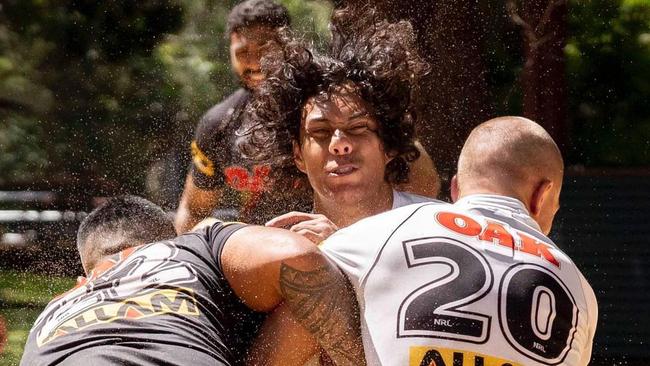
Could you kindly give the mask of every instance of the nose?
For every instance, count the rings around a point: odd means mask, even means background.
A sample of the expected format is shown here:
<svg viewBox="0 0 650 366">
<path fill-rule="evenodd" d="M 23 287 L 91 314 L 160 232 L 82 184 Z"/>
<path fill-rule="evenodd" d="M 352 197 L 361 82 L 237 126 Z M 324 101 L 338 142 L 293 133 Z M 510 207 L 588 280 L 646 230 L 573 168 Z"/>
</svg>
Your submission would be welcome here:
<svg viewBox="0 0 650 366">
<path fill-rule="evenodd" d="M 252 51 L 250 51 L 246 53 L 241 57 L 240 61 L 246 68 L 251 69 L 257 69 L 257 65 L 259 61 L 260 57 L 258 52 Z"/>
<path fill-rule="evenodd" d="M 352 144 L 349 138 L 340 129 L 336 129 L 333 134 L 330 141 L 329 148 L 329 152 L 334 155 L 346 155 L 352 153 L 353 149 Z"/>
<path fill-rule="evenodd" d="M 256 47 L 256 48 L 249 50 L 247 61 L 247 63 L 251 65 L 255 65 L 259 62 L 262 57 L 262 51 L 260 48 Z"/>
</svg>

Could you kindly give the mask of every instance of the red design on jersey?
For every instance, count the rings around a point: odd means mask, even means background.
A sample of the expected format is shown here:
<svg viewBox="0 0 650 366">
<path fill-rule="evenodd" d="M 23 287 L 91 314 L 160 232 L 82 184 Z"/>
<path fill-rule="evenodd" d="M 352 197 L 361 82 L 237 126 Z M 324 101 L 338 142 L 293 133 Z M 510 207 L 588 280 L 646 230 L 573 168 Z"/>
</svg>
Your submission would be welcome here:
<svg viewBox="0 0 650 366">
<path fill-rule="evenodd" d="M 459 233 L 469 236 L 476 236 L 480 234 L 482 230 L 481 225 L 477 222 L 469 217 L 460 214 L 444 212 L 441 212 L 437 214 L 436 218 L 439 223 L 448 228 Z"/>
<path fill-rule="evenodd" d="M 225 174 L 227 184 L 236 190 L 257 193 L 263 190 L 264 183 L 270 172 L 270 166 L 263 166 L 257 165 L 253 167 L 252 176 L 246 168 L 238 166 L 231 166 L 224 169 L 224 176 Z"/>
<path fill-rule="evenodd" d="M 519 235 L 522 240 L 522 246 L 521 250 L 527 253 L 542 257 L 551 263 L 560 268 L 559 262 L 553 255 L 550 251 L 550 246 L 538 240 L 523 233 L 519 233 Z"/>
<path fill-rule="evenodd" d="M 120 252 L 117 260 L 110 258 L 104 260 L 95 266 L 90 272 L 87 277 L 78 277 L 75 286 L 71 289 L 61 294 L 54 297 L 53 300 L 56 300 L 81 287 L 86 285 L 88 282 L 93 280 L 100 276 L 107 271 L 112 268 L 118 263 L 128 258 L 139 246 L 135 246 L 126 249 Z"/>
<path fill-rule="evenodd" d="M 536 239 L 518 230 L 513 230 L 521 241 L 521 245 L 515 245 L 516 238 L 501 224 L 493 221 L 487 221 L 487 225 L 483 227 L 475 220 L 467 216 L 461 214 L 449 212 L 439 212 L 436 216 L 436 220 L 445 227 L 457 233 L 468 236 L 476 236 L 481 240 L 497 244 L 518 250 L 528 254 L 540 257 L 559 268 L 560 266 L 559 262 L 551 252 L 551 246 Z"/>
</svg>

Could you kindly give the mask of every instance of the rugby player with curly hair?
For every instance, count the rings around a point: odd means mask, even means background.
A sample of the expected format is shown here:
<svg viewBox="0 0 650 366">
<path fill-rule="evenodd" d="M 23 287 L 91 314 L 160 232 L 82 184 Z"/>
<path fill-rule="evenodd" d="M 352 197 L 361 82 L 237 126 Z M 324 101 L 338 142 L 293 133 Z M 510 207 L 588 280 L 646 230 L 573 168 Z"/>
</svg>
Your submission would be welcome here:
<svg viewBox="0 0 650 366">
<path fill-rule="evenodd" d="M 393 23 L 380 19 L 371 8 L 361 14 L 344 9 L 335 12 L 332 19 L 333 41 L 328 55 L 321 55 L 285 31 L 281 31 L 283 58 L 265 58 L 262 68 L 267 78 L 256 91 L 244 113 L 238 146 L 245 157 L 271 167 L 270 178 L 276 186 L 289 190 L 296 180 L 307 180 L 313 191 L 313 212 L 291 212 L 269 221 L 267 226 L 286 227 L 319 243 L 336 230 L 369 216 L 411 203 L 425 201 L 427 197 L 401 191 L 414 175 L 419 181 L 406 189 L 435 197 L 439 184 L 429 156 L 420 157 L 423 151 L 417 147 L 414 128 L 417 118 L 416 103 L 418 79 L 428 72 L 428 66 L 417 54 L 414 35 L 410 23 L 404 21 Z M 415 174 L 410 174 L 412 163 L 417 161 Z"/>
<path fill-rule="evenodd" d="M 290 199 L 274 190 L 265 188 L 264 183 L 269 168 L 243 159 L 235 147 L 235 131 L 240 127 L 242 114 L 254 90 L 259 87 L 265 76 L 260 67 L 261 59 L 277 51 L 283 45 L 277 31 L 290 26 L 290 20 L 287 8 L 270 0 L 247 0 L 234 7 L 228 16 L 227 33 L 230 43 L 230 57 L 232 69 L 239 79 L 241 87 L 222 102 L 212 107 L 202 118 L 198 125 L 191 145 L 192 163 L 180 201 L 175 220 L 175 226 L 178 233 L 186 232 L 204 218 L 211 215 L 224 219 L 236 219 L 251 223 L 262 223 L 284 211 L 310 208 L 309 194 L 303 195 L 305 199 L 299 199 L 297 194 L 293 194 Z"/>
</svg>

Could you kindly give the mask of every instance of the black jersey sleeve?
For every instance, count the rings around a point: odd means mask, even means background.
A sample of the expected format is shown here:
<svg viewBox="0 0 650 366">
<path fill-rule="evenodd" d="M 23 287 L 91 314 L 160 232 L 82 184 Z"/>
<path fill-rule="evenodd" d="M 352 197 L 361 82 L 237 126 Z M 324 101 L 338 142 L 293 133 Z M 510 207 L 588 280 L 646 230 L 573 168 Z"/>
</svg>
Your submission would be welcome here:
<svg viewBox="0 0 650 366">
<path fill-rule="evenodd" d="M 232 128 L 244 107 L 249 95 L 247 91 L 240 89 L 225 100 L 211 108 L 202 118 L 196 129 L 194 138 L 191 144 L 192 165 L 191 172 L 194 183 L 199 189 L 213 189 L 223 185 L 224 181 L 223 169 L 231 158 L 230 154 L 234 133 Z"/>
<path fill-rule="evenodd" d="M 224 223 L 220 222 L 202 229 L 205 241 L 207 242 L 211 257 L 215 262 L 219 272 L 223 273 L 221 263 L 221 254 L 226 243 L 232 234 L 249 225 L 235 222 Z"/>
</svg>

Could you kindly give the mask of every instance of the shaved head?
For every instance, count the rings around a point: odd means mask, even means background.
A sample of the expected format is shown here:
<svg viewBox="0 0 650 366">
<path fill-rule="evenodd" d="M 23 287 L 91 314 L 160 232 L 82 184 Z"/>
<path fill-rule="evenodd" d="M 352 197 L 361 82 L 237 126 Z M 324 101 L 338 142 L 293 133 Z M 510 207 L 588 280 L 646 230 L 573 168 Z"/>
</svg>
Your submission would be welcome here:
<svg viewBox="0 0 650 366">
<path fill-rule="evenodd" d="M 561 153 L 552 138 L 540 125 L 526 118 L 509 116 L 492 119 L 478 126 L 472 131 L 463 148 L 459 160 L 456 181 L 458 197 L 479 193 L 504 195 L 518 199 L 524 203 L 530 211 L 535 209 L 535 203 L 531 201 L 542 184 L 551 193 L 556 194 L 559 202 L 559 191 L 561 187 L 564 167 Z"/>
<path fill-rule="evenodd" d="M 176 236 L 171 220 L 161 208 L 146 199 L 134 196 L 120 196 L 111 198 L 91 212 L 80 225 L 77 236 L 77 245 L 83 267 L 87 275 L 103 258 L 117 253 L 125 249 L 148 243 L 172 238 Z"/>
</svg>

